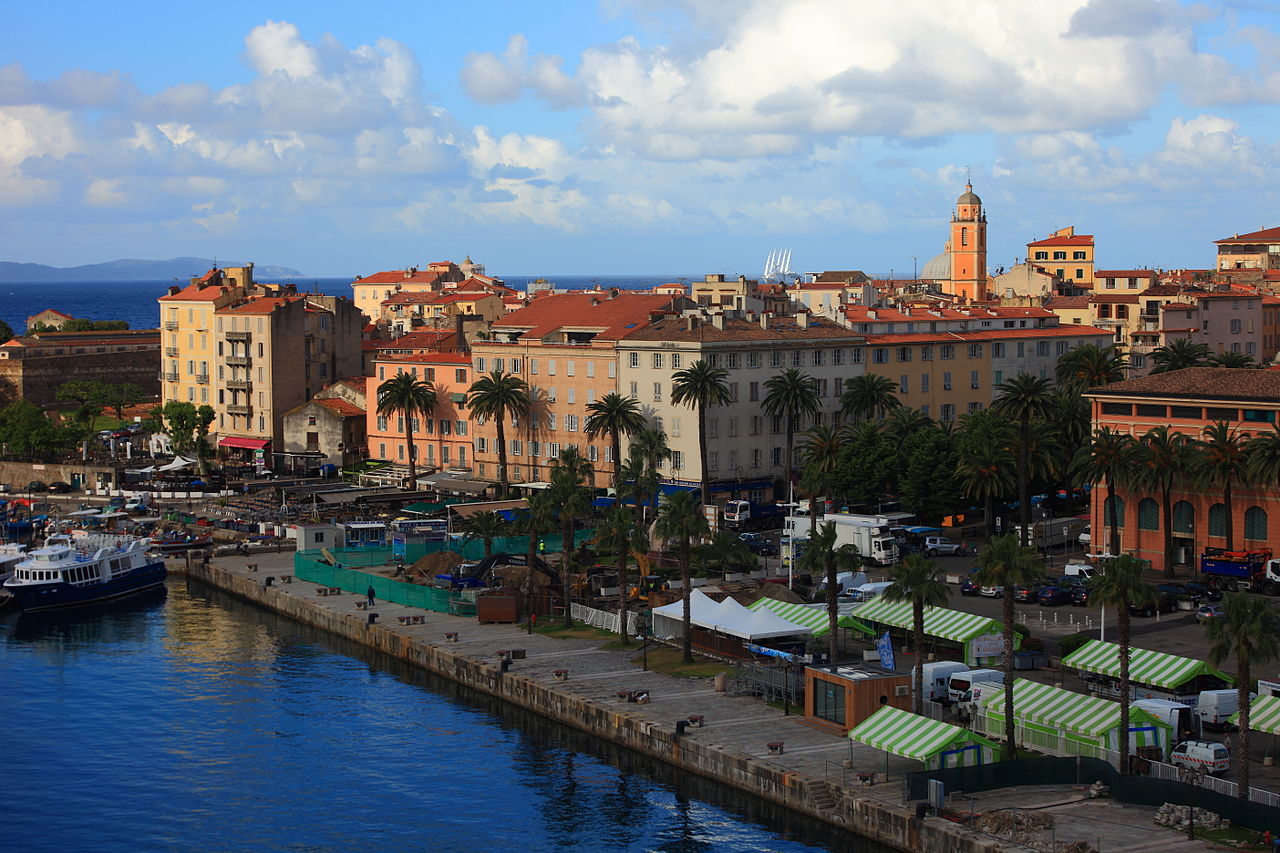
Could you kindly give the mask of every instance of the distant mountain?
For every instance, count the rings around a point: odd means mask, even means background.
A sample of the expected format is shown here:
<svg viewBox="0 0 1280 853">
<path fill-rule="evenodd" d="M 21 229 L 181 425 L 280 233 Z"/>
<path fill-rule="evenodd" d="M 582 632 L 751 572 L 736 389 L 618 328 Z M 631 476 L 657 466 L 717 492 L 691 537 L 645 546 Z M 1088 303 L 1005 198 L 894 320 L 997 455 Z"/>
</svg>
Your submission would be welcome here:
<svg viewBox="0 0 1280 853">
<path fill-rule="evenodd" d="M 122 259 L 103 263 L 61 268 L 38 264 L 7 262 L 0 262 L 0 282 L 85 281 L 117 281 L 121 280 L 170 281 L 177 279 L 185 283 L 190 277 L 200 275 L 214 266 L 214 260 L 190 257 L 181 257 L 167 260 Z M 254 264 L 254 279 L 262 281 L 305 277 L 303 273 L 289 267 L 260 265 Z M 243 266 L 241 262 L 224 261 L 217 263 L 222 267 Z"/>
</svg>

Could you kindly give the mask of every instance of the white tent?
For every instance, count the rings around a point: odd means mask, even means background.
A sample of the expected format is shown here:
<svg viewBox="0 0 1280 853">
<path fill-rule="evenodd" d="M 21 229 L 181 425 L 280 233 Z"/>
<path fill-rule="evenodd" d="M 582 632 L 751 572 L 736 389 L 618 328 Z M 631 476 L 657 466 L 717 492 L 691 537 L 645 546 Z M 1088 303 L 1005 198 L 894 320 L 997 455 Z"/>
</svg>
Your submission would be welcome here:
<svg viewBox="0 0 1280 853">
<path fill-rule="evenodd" d="M 178 456 L 171 462 L 156 469 L 161 472 L 179 470 L 190 467 L 196 464 L 195 460 Z"/>
<path fill-rule="evenodd" d="M 809 628 L 793 623 L 767 611 L 752 612 L 731 598 L 716 602 L 695 588 L 690 595 L 691 623 L 699 627 L 749 640 L 801 635 L 809 636 L 812 632 Z M 655 636 L 669 639 L 683 636 L 683 601 L 677 601 L 653 610 L 653 623 Z"/>
</svg>

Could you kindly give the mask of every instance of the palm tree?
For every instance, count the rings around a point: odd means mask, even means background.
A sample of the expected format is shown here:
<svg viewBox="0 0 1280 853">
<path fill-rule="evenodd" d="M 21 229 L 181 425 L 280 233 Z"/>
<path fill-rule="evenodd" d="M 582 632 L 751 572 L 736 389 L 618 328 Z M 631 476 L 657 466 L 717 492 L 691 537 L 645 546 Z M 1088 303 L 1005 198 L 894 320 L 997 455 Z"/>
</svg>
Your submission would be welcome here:
<svg viewBox="0 0 1280 853">
<path fill-rule="evenodd" d="M 961 489 L 965 496 L 982 502 L 984 515 L 984 525 L 988 539 L 995 535 L 995 502 L 1007 496 L 1015 489 L 1014 458 L 1007 448 L 996 444 L 985 444 L 974 448 L 958 461 L 957 468 Z"/>
<path fill-rule="evenodd" d="M 1005 674 L 1004 709 L 1007 749 L 1006 755 L 1010 760 L 1016 757 L 1013 687 L 1014 679 L 1014 598 L 1011 592 L 1016 586 L 1037 581 L 1043 572 L 1043 565 L 1032 549 L 1019 544 L 1018 536 L 1011 533 L 992 540 L 980 550 L 977 560 L 980 567 L 973 580 L 983 585 L 1003 587 L 1002 606 L 1003 636 L 1004 641 L 1003 666 Z"/>
<path fill-rule="evenodd" d="M 1248 444 L 1248 472 L 1250 481 L 1264 487 L 1280 487 L 1280 424 L 1273 424 L 1271 430 L 1251 437 Z"/>
<path fill-rule="evenodd" d="M 902 405 L 896 396 L 899 386 L 886 377 L 868 373 L 846 380 L 844 392 L 841 397 L 841 410 L 844 415 L 857 420 L 872 420 L 886 415 L 893 409 Z"/>
<path fill-rule="evenodd" d="M 556 527 L 555 509 L 552 495 L 545 491 L 536 491 L 527 498 L 528 507 L 517 523 L 517 529 L 528 538 L 527 551 L 527 570 L 525 588 L 527 629 L 532 634 L 533 625 L 532 610 L 533 580 L 540 538 L 543 534 L 553 531 Z"/>
<path fill-rule="evenodd" d="M 1094 484 L 1105 483 L 1107 495 L 1105 504 L 1107 512 L 1105 523 L 1109 529 L 1108 554 L 1119 555 L 1121 548 L 1118 511 L 1115 490 L 1123 478 L 1133 472 L 1137 446 L 1132 436 L 1104 427 L 1095 432 L 1089 444 L 1080 451 L 1074 463 L 1075 470 L 1084 481 Z"/>
<path fill-rule="evenodd" d="M 1159 492 L 1161 504 L 1164 556 L 1164 573 L 1166 578 L 1174 578 L 1173 522 L 1171 497 L 1174 487 L 1185 474 L 1189 463 L 1189 440 L 1183 433 L 1170 430 L 1168 426 L 1162 425 L 1148 431 L 1137 443 L 1135 479 L 1142 486 Z M 1280 441 L 1276 447 L 1280 451 Z"/>
<path fill-rule="evenodd" d="M 682 491 L 668 495 L 659 510 L 655 526 L 656 535 L 664 541 L 675 540 L 681 568 L 683 609 L 683 638 L 682 642 L 683 662 L 689 663 L 693 662 L 691 647 L 691 612 L 690 595 L 692 582 L 690 561 L 693 544 L 710 532 L 709 524 L 699 505 L 694 502 L 691 493 Z"/>
<path fill-rule="evenodd" d="M 400 372 L 393 377 L 381 383 L 377 390 L 377 414 L 384 417 L 398 416 L 403 420 L 407 448 L 410 489 L 416 490 L 416 454 L 413 442 L 413 422 L 420 413 L 425 418 L 434 408 L 437 401 L 435 388 L 431 382 L 420 380 L 412 373 Z"/>
<path fill-rule="evenodd" d="M 594 472 L 592 464 L 580 455 L 576 446 L 570 445 L 562 450 L 553 464 L 548 492 L 557 511 L 562 535 L 562 552 L 560 569 L 565 602 L 564 627 L 572 627 L 571 602 L 571 575 L 575 520 L 589 514 L 591 505 L 588 492 L 584 487 L 590 482 Z"/>
<path fill-rule="evenodd" d="M 509 527 L 508 522 L 496 511 L 485 511 L 473 514 L 463 523 L 464 541 L 471 541 L 479 538 L 483 543 L 485 559 L 492 556 L 493 541 L 506 533 Z"/>
<path fill-rule="evenodd" d="M 1254 665 L 1262 666 L 1280 657 L 1280 618 L 1264 598 L 1243 593 L 1232 593 L 1225 597 L 1223 616 L 1208 621 L 1208 654 L 1210 664 L 1218 666 L 1230 657 L 1235 657 L 1239 712 L 1238 731 L 1237 771 L 1238 797 L 1248 800 L 1249 792 L 1249 744 L 1250 688 L 1254 685 L 1251 672 Z"/>
<path fill-rule="evenodd" d="M 1205 366 L 1221 368 L 1242 369 L 1256 369 L 1262 367 L 1252 357 L 1239 352 L 1222 351 L 1210 354 Z"/>
<path fill-rule="evenodd" d="M 837 545 L 838 537 L 835 522 L 825 522 L 811 536 L 800 562 L 801 569 L 814 577 L 826 576 L 826 603 L 829 631 L 828 638 L 830 662 L 835 663 L 838 659 L 838 607 L 837 596 L 838 588 L 837 577 L 841 571 L 857 571 L 861 564 L 861 558 L 856 547 L 851 544 Z"/>
<path fill-rule="evenodd" d="M 756 558 L 736 533 L 725 529 L 715 531 L 705 542 L 694 547 L 691 555 L 702 571 L 711 574 L 722 574 L 728 572 L 748 572 L 758 567 Z"/>
<path fill-rule="evenodd" d="M 900 406 L 893 409 L 880 425 L 881 430 L 885 436 L 894 446 L 897 451 L 901 452 L 904 442 L 923 429 L 934 427 L 935 423 L 930 417 L 919 410 L 904 406 Z"/>
<path fill-rule="evenodd" d="M 810 495 L 810 537 L 815 533 L 817 524 L 816 497 L 828 491 L 839 463 L 839 451 L 844 439 L 845 431 L 822 423 L 803 434 L 805 439 L 800 445 L 802 473 L 799 485 L 803 491 Z"/>
<path fill-rule="evenodd" d="M 618 610 L 621 641 L 624 645 L 628 644 L 627 609 L 629 590 L 627 575 L 627 565 L 630 552 L 630 544 L 635 527 L 632 512 L 620 503 L 613 506 L 606 515 L 603 523 L 597 529 L 597 539 L 611 544 L 614 549 L 617 562 L 618 584 L 620 590 Z"/>
<path fill-rule="evenodd" d="M 933 561 L 921 554 L 908 554 L 894 571 L 894 581 L 882 594 L 887 601 L 911 602 L 913 617 L 913 647 L 915 655 L 913 698 L 913 711 L 917 714 L 923 714 L 924 612 L 926 607 L 939 607 L 945 605 L 951 593 L 942 572 Z"/>
<path fill-rule="evenodd" d="M 1226 547 L 1228 551 L 1234 550 L 1233 488 L 1236 483 L 1243 485 L 1249 483 L 1247 437 L 1233 430 L 1226 421 L 1216 421 L 1203 430 L 1203 438 L 1195 442 L 1193 472 L 1205 486 L 1218 486 L 1222 488 L 1226 530 Z"/>
<path fill-rule="evenodd" d="M 1070 350 L 1058 359 L 1055 372 L 1058 383 L 1071 388 L 1076 392 L 1124 380 L 1129 364 L 1123 352 L 1114 344 L 1103 347 L 1093 344 L 1084 344 Z"/>
<path fill-rule="evenodd" d="M 1201 343 L 1195 343 L 1189 338 L 1177 338 L 1167 344 L 1156 347 L 1150 354 L 1150 360 L 1153 366 L 1150 372 L 1152 374 L 1164 373 L 1191 367 L 1204 367 L 1210 355 L 1209 347 Z"/>
<path fill-rule="evenodd" d="M 1121 723 L 1118 736 L 1118 748 L 1122 770 L 1128 768 L 1131 689 L 1130 674 L 1130 606 L 1143 608 L 1154 604 L 1157 597 L 1154 588 L 1142 581 L 1143 562 L 1130 555 L 1121 555 L 1103 562 L 1100 573 L 1090 581 L 1090 601 L 1115 607 L 1117 615 L 1120 675 L 1120 705 Z"/>
<path fill-rule="evenodd" d="M 1023 545 L 1028 544 L 1031 532 L 1030 491 L 1030 479 L 1028 467 L 1028 454 L 1030 442 L 1031 420 L 1048 418 L 1052 409 L 1052 387 L 1049 380 L 1023 372 L 1013 378 L 999 384 L 996 389 L 1000 394 L 993 406 L 998 412 L 1017 421 L 1019 425 L 1018 480 L 1019 490 L 1019 509 Z"/>
<path fill-rule="evenodd" d="M 727 380 L 728 372 L 722 368 L 712 368 L 708 362 L 700 359 L 688 367 L 673 374 L 673 380 L 671 400 L 673 405 L 684 405 L 696 409 L 701 477 L 700 502 L 705 505 L 710 502 L 709 477 L 707 466 L 706 423 L 706 409 L 711 406 L 727 406 L 731 401 Z"/>
<path fill-rule="evenodd" d="M 785 426 L 787 450 L 787 484 L 794 482 L 794 438 L 796 421 L 802 417 L 812 417 L 821 412 L 821 401 L 818 395 L 816 379 L 795 368 L 788 368 L 765 382 L 766 395 L 763 401 L 763 409 L 770 416 L 783 418 Z"/>
<path fill-rule="evenodd" d="M 637 493 L 637 507 L 642 523 L 647 516 L 642 506 L 656 511 L 661 480 L 659 470 L 672 456 L 665 433 L 661 428 L 647 427 L 634 435 L 630 444 L 632 455 L 639 461 L 634 469 L 637 475 L 635 483 L 644 488 Z"/>
<path fill-rule="evenodd" d="M 504 497 L 509 492 L 505 422 L 507 416 L 527 417 L 531 404 L 528 384 L 516 375 L 495 370 L 475 381 L 469 389 L 467 404 L 473 414 L 495 420 L 500 490 Z"/>
<path fill-rule="evenodd" d="M 624 434 L 629 437 L 644 429 L 646 422 L 638 402 L 634 397 L 622 395 L 616 392 L 610 392 L 599 400 L 588 404 L 587 408 L 588 414 L 584 426 L 584 432 L 588 437 L 593 439 L 606 434 L 610 436 L 612 447 L 612 460 L 614 467 L 614 487 L 616 495 L 620 482 L 620 471 L 622 460 L 621 438 Z"/>
</svg>

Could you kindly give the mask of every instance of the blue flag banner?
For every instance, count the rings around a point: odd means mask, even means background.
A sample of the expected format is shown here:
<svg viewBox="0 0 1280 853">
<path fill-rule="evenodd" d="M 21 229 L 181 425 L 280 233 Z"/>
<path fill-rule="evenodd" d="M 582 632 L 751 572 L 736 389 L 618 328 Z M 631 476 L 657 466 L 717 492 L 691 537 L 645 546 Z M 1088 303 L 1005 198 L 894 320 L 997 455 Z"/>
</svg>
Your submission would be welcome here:
<svg viewBox="0 0 1280 853">
<path fill-rule="evenodd" d="M 877 642 L 877 649 L 879 653 L 881 665 L 886 669 L 892 670 L 896 669 L 894 653 L 890 636 L 887 630 Z"/>
</svg>

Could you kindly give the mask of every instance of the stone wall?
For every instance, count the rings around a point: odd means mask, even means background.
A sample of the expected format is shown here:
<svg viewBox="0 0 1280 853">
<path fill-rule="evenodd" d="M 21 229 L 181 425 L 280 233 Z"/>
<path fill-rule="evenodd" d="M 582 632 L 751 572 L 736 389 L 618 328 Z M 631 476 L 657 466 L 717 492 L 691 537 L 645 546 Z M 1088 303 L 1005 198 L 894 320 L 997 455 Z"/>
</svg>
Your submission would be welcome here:
<svg viewBox="0 0 1280 853">
<path fill-rule="evenodd" d="M 55 393 L 58 386 L 70 380 L 94 381 L 111 384 L 132 383 L 138 386 L 146 396 L 159 397 L 160 350 L 36 356 L 19 359 L 0 359 L 0 405 L 18 399 L 26 399 L 42 407 L 59 405 Z"/>
<path fill-rule="evenodd" d="M 676 737 L 674 728 L 657 724 L 635 711 L 623 711 L 561 691 L 556 687 L 502 671 L 497 667 L 410 637 L 389 626 L 367 624 L 364 614 L 341 614 L 301 597 L 289 595 L 254 578 L 244 577 L 206 564 L 191 565 L 190 576 L 310 626 L 324 630 L 405 661 L 457 683 L 690 772 L 710 778 L 898 850 L 914 853 L 999 853 L 1013 848 L 936 817 L 918 821 L 907 807 L 865 797 L 726 747 Z"/>
</svg>

